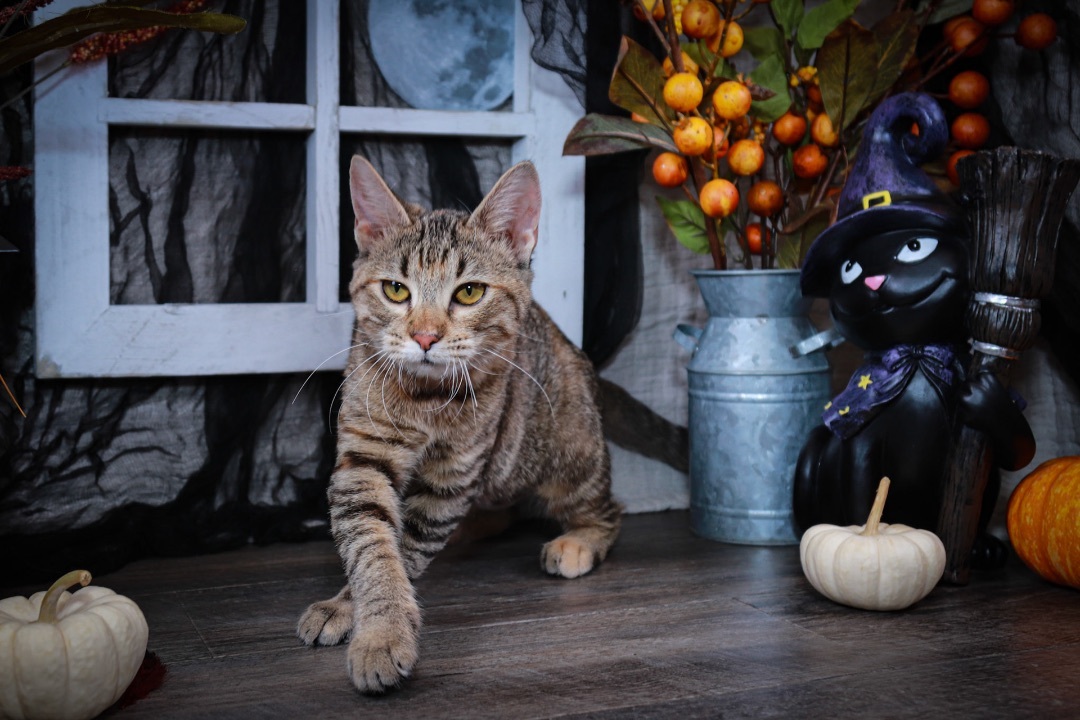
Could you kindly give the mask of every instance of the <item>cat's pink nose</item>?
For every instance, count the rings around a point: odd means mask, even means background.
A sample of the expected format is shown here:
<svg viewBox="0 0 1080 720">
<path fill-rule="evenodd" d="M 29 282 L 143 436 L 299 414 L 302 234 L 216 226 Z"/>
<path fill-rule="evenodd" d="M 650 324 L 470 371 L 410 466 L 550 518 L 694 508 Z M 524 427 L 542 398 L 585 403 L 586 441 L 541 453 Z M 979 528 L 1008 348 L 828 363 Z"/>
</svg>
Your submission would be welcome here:
<svg viewBox="0 0 1080 720">
<path fill-rule="evenodd" d="M 883 283 L 886 277 L 885 275 L 868 276 L 864 280 L 865 285 L 876 292 Z"/>
<path fill-rule="evenodd" d="M 438 335 L 431 333 L 418 332 L 413 334 L 412 337 L 425 352 L 430 350 L 431 346 L 437 342 L 440 338 Z"/>
</svg>

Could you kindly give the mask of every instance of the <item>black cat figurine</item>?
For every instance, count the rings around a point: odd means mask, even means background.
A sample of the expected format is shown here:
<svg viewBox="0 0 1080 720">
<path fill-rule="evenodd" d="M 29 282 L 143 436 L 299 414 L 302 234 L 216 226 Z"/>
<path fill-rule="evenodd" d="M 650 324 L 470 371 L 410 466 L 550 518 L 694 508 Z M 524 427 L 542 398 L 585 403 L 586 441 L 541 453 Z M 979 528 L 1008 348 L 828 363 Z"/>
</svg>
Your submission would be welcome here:
<svg viewBox="0 0 1080 720">
<path fill-rule="evenodd" d="M 847 339 L 866 351 L 864 365 L 855 372 L 846 389 L 825 408 L 822 425 L 812 431 L 797 461 L 794 482 L 794 517 L 801 531 L 817 523 L 848 525 L 863 523 L 882 475 L 890 477 L 891 487 L 883 521 L 934 530 L 938 522 L 942 489 L 954 430 L 961 422 L 987 434 L 997 466 L 1019 470 L 1034 456 L 1034 438 L 1020 407 L 991 373 L 965 378 L 968 362 L 965 317 L 970 297 L 970 241 L 962 209 L 935 185 L 918 164 L 940 153 L 948 139 L 948 124 L 938 104 L 927 95 L 907 93 L 884 101 L 869 119 L 857 158 L 839 198 L 838 221 L 824 231 L 811 246 L 800 273 L 803 295 L 828 298 L 835 327 Z M 984 496 L 981 531 L 972 560 L 972 567 L 995 566 L 1005 559 L 1003 546 L 984 531 L 1000 487 L 995 471 Z"/>
</svg>

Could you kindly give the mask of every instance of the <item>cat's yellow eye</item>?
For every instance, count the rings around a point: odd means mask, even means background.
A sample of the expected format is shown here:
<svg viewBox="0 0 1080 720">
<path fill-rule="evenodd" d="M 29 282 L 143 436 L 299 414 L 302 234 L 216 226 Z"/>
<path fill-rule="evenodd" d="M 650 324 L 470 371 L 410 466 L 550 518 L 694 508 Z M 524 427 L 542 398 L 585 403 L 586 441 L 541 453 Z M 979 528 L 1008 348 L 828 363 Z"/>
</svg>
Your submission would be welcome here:
<svg viewBox="0 0 1080 720">
<path fill-rule="evenodd" d="M 479 283 L 466 283 L 457 289 L 454 296 L 454 300 L 463 305 L 472 305 L 478 302 L 483 296 L 485 292 L 486 286 Z"/>
<path fill-rule="evenodd" d="M 388 299 L 395 303 L 402 303 L 409 299 L 410 295 L 409 289 L 399 282 L 385 279 L 382 283 L 382 288 L 385 295 Z"/>
</svg>

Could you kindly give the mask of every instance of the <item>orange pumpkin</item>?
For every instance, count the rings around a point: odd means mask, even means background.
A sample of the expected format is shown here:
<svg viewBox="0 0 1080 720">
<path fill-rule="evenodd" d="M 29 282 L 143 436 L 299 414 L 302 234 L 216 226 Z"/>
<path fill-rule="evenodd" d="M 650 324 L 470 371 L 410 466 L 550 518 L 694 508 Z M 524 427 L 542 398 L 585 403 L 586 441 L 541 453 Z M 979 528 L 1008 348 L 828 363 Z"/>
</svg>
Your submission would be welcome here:
<svg viewBox="0 0 1080 720">
<path fill-rule="evenodd" d="M 1024 478 L 1016 487 L 1009 500 L 1007 518 L 1008 533 L 1015 550 L 1024 563 L 1046 580 L 1080 589 L 1080 455 L 1053 459 L 1043 463 Z"/>
</svg>

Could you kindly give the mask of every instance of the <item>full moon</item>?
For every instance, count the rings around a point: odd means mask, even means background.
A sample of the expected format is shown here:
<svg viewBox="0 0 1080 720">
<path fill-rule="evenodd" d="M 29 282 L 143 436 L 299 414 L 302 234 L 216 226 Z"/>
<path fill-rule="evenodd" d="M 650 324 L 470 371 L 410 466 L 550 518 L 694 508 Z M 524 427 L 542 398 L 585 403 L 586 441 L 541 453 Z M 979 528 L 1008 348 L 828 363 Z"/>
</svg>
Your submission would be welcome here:
<svg viewBox="0 0 1080 720">
<path fill-rule="evenodd" d="M 513 89 L 514 9 L 512 0 L 372 0 L 368 10 L 368 24 L 372 51 L 378 67 L 391 89 L 414 108 L 448 110 L 491 110 L 506 101 Z"/>
</svg>

